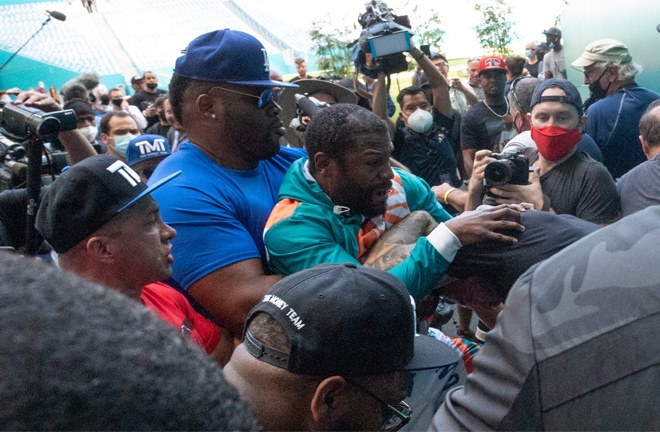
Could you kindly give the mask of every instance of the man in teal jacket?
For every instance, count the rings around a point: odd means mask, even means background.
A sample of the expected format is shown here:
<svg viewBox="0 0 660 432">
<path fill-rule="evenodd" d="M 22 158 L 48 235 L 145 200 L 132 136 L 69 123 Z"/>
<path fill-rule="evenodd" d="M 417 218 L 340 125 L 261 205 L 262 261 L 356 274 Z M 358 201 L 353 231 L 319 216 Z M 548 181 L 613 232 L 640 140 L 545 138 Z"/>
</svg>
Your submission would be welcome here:
<svg viewBox="0 0 660 432">
<path fill-rule="evenodd" d="M 394 248 L 391 257 L 386 253 L 379 258 L 382 268 L 387 269 L 404 283 L 414 299 L 421 299 L 433 289 L 461 246 L 486 239 L 516 242 L 515 238 L 502 233 L 510 229 L 525 230 L 519 223 L 520 215 L 514 206 L 503 206 L 481 209 L 452 219 L 437 201 L 433 192 L 423 180 L 402 170 L 390 168 L 389 161 L 392 147 L 386 123 L 367 110 L 354 105 L 338 104 L 324 110 L 314 118 L 304 137 L 309 158 L 296 161 L 287 172 L 280 190 L 279 201 L 267 222 L 264 236 L 270 267 L 277 273 L 288 275 L 321 263 L 345 263 L 363 264 L 369 257 L 369 252 L 384 232 L 418 209 L 427 213 L 414 213 L 415 223 L 407 223 L 402 243 L 410 243 L 409 238 L 419 238 L 410 247 L 406 257 L 402 259 L 400 248 Z M 432 222 L 440 224 L 431 230 Z M 398 264 L 388 267 L 387 261 Z"/>
</svg>

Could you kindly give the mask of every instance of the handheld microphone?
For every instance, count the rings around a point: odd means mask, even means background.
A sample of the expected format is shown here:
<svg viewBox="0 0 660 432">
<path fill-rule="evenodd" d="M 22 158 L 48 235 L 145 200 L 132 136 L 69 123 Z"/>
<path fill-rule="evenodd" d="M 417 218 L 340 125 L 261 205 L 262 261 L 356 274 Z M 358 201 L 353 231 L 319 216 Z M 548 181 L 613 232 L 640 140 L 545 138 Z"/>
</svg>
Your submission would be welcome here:
<svg viewBox="0 0 660 432">
<path fill-rule="evenodd" d="M 63 14 L 63 13 L 56 11 L 46 11 L 51 17 L 61 21 L 65 21 L 66 19 L 66 15 Z"/>
<path fill-rule="evenodd" d="M 296 94 L 294 97 L 296 101 L 297 107 L 301 110 L 303 114 L 313 118 L 322 111 L 322 109 L 328 106 L 327 104 L 318 102 L 319 104 L 315 103 L 316 99 L 305 96 L 307 95 Z"/>
</svg>

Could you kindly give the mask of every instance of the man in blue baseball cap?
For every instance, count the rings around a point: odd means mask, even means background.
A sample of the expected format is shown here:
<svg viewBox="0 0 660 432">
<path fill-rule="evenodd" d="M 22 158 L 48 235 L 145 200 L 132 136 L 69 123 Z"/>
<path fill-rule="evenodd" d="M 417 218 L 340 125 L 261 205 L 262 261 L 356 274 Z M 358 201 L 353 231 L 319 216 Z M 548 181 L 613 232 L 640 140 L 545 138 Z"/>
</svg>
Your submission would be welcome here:
<svg viewBox="0 0 660 432">
<path fill-rule="evenodd" d="M 280 148 L 279 139 L 286 133 L 280 118 L 281 108 L 276 102 L 281 88 L 298 86 L 269 79 L 270 67 L 266 50 L 256 38 L 243 32 L 226 29 L 200 35 L 189 44 L 184 55 L 177 59 L 169 94 L 174 116 L 182 125 L 189 139 L 159 165 L 149 181 L 156 182 L 175 171 L 183 170 L 183 174 L 153 195 L 159 203 L 164 220 L 180 233 L 173 241 L 175 253 L 173 279 L 223 326 L 237 336 L 241 335 L 247 313 L 280 277 L 265 274 L 265 254 L 262 235 L 266 219 L 277 201 L 278 191 L 283 177 L 290 164 L 304 153 L 299 149 Z"/>
<path fill-rule="evenodd" d="M 141 180 L 146 183 L 159 163 L 172 153 L 168 140 L 164 136 L 153 134 L 144 134 L 135 138 L 129 142 L 126 152 L 126 164 L 130 167 L 139 175 Z"/>
</svg>

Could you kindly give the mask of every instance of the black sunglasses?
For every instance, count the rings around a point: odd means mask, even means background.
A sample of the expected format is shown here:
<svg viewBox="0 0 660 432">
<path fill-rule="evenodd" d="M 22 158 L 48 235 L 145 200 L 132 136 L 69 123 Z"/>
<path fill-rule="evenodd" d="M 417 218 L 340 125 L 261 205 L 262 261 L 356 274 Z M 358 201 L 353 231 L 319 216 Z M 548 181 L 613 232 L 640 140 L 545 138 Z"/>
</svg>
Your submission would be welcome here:
<svg viewBox="0 0 660 432">
<path fill-rule="evenodd" d="M 274 89 L 270 87 L 263 90 L 260 96 L 258 96 L 243 92 L 223 87 L 214 87 L 209 90 L 209 93 L 216 89 L 224 90 L 226 91 L 251 97 L 259 100 L 258 103 L 258 108 L 262 109 L 266 108 L 269 104 L 273 102 L 277 102 L 279 98 L 281 91 L 280 89 Z"/>
<path fill-rule="evenodd" d="M 412 409 L 406 402 L 402 401 L 394 406 L 384 401 L 370 391 L 353 381 L 346 378 L 344 378 L 346 381 L 372 397 L 380 403 L 386 408 L 388 414 L 383 423 L 380 430 L 390 432 L 397 431 L 410 422 L 412 414 Z"/>
</svg>

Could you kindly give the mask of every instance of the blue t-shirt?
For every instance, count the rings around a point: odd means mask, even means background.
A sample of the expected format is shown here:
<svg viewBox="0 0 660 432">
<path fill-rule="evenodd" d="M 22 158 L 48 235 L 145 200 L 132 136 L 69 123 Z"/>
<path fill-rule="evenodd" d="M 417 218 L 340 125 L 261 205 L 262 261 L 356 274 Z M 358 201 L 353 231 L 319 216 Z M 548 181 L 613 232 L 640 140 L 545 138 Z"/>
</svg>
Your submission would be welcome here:
<svg viewBox="0 0 660 432">
<path fill-rule="evenodd" d="M 596 142 L 600 148 L 603 156 L 603 163 L 607 168 L 614 179 L 618 179 L 628 171 L 646 160 L 645 156 L 638 138 L 639 134 L 638 124 L 643 113 L 651 102 L 660 97 L 657 93 L 632 84 L 592 104 L 585 114 L 587 118 L 585 130 Z"/>
<path fill-rule="evenodd" d="M 578 150 L 580 150 L 586 153 L 593 159 L 601 163 L 603 163 L 602 153 L 596 142 L 594 141 L 592 137 L 585 133 L 582 135 L 582 139 L 578 142 L 577 146 Z"/>
<path fill-rule="evenodd" d="M 278 193 L 283 177 L 293 161 L 305 155 L 303 150 L 283 147 L 276 156 L 260 162 L 256 168 L 249 170 L 234 170 L 220 167 L 197 147 L 189 143 L 184 143 L 179 150 L 161 162 L 150 179 L 149 185 L 178 170 L 183 170 L 182 174 L 155 191 L 152 195 L 158 203 L 163 220 L 177 231 L 176 237 L 172 240 L 174 261 L 172 278 L 185 290 L 194 282 L 216 270 L 231 264 L 248 259 L 260 258 L 266 268 L 265 249 L 263 243 L 263 229 L 270 213 L 277 202 Z"/>
</svg>

